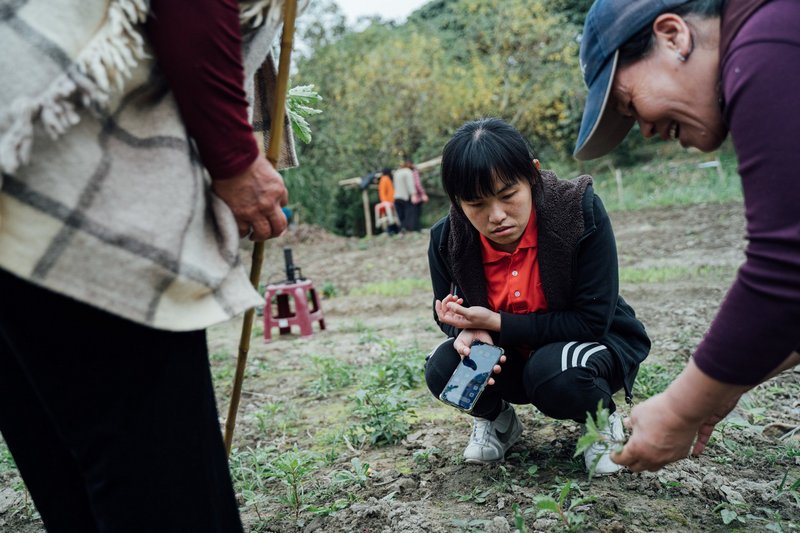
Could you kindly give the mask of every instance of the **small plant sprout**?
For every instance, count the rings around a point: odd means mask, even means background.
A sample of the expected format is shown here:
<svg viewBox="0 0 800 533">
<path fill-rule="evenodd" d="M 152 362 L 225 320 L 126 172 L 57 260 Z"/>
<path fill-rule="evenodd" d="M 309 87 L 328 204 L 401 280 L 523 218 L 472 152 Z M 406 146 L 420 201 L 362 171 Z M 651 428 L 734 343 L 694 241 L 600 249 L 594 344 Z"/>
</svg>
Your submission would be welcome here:
<svg viewBox="0 0 800 533">
<path fill-rule="evenodd" d="M 455 493 L 458 502 L 473 502 L 477 504 L 485 504 L 487 500 L 488 496 L 492 494 L 492 489 L 483 489 L 479 487 L 474 487 L 470 493 Z"/>
<path fill-rule="evenodd" d="M 372 475 L 373 471 L 368 463 L 364 463 L 358 458 L 356 457 L 351 459 L 352 470 L 340 470 L 335 472 L 332 477 L 334 482 L 342 486 L 346 486 L 356 484 L 362 487 L 364 487 Z"/>
<path fill-rule="evenodd" d="M 599 446 L 604 452 L 620 452 L 626 441 L 616 440 L 610 437 L 611 431 L 609 418 L 610 414 L 608 409 L 603 407 L 602 402 L 598 402 L 597 410 L 594 416 L 591 413 L 587 412 L 585 427 L 585 432 L 579 439 L 576 446 L 576 450 L 573 457 L 577 457 L 583 454 L 586 450 L 595 445 Z M 589 479 L 593 476 L 597 465 L 603 455 L 597 454 L 593 463 L 589 469 Z"/>
<path fill-rule="evenodd" d="M 796 505 L 800 506 L 800 478 L 797 479 L 792 483 L 787 486 L 787 482 L 789 474 L 789 470 L 786 470 L 781 482 L 773 499 L 777 498 L 784 494 L 788 494 L 793 497 Z"/>
<path fill-rule="evenodd" d="M 441 454 L 441 450 L 438 448 L 431 448 L 424 450 L 417 450 L 414 452 L 412 457 L 415 464 L 419 467 L 425 469 L 430 469 L 432 465 L 432 458 L 437 456 L 437 455 Z"/>
<path fill-rule="evenodd" d="M 310 452 L 294 450 L 283 453 L 267 465 L 267 473 L 268 477 L 278 480 L 286 487 L 285 497 L 280 500 L 293 511 L 296 520 L 299 520 L 300 514 L 306 507 L 306 485 L 319 466 L 319 456 Z"/>
<path fill-rule="evenodd" d="M 323 298 L 330 299 L 335 297 L 339 293 L 336 287 L 331 281 L 326 281 L 322 287 L 322 294 Z"/>
<path fill-rule="evenodd" d="M 724 525 L 729 525 L 735 522 L 742 524 L 746 524 L 748 518 L 752 518 L 747 505 L 739 502 L 733 503 L 729 503 L 725 502 L 718 505 L 713 509 L 713 512 L 719 512 Z"/>
<path fill-rule="evenodd" d="M 571 480 L 567 480 L 563 485 L 554 487 L 557 491 L 559 497 L 547 496 L 538 496 L 534 498 L 534 502 L 538 511 L 536 516 L 539 517 L 549 514 L 556 514 L 564 526 L 564 531 L 575 531 L 580 529 L 586 517 L 585 513 L 590 504 L 594 502 L 596 498 L 593 496 L 583 497 L 579 486 Z"/>
</svg>

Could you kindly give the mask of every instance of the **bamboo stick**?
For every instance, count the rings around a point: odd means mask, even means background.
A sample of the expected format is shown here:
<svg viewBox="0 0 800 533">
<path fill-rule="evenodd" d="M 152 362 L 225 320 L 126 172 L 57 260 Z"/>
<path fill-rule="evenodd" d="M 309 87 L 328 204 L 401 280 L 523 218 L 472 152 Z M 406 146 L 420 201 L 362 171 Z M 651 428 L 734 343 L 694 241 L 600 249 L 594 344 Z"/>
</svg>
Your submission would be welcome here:
<svg viewBox="0 0 800 533">
<path fill-rule="evenodd" d="M 283 28 L 280 46 L 280 53 L 275 95 L 272 108 L 269 147 L 266 156 L 272 165 L 277 167 L 281 146 L 285 116 L 285 106 L 288 87 L 288 80 L 297 9 L 297 0 L 285 0 L 284 7 Z M 226 453 L 230 455 L 244 376 L 250 344 L 255 309 L 250 309 L 244 314 L 235 375 L 224 435 Z M 250 275 L 250 280 L 254 287 L 258 289 L 264 254 L 264 242 L 256 242 L 254 245 Z M 270 312 L 267 305 L 264 312 Z"/>
</svg>

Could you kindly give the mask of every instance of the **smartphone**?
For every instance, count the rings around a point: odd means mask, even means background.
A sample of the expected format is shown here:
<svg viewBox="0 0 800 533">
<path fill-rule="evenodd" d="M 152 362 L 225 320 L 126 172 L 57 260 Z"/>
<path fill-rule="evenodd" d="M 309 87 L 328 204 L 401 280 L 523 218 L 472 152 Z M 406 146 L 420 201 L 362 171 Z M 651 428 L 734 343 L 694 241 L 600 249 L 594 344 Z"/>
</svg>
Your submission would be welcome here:
<svg viewBox="0 0 800 533">
<path fill-rule="evenodd" d="M 456 368 L 441 394 L 438 396 L 440 400 L 467 413 L 471 413 L 474 407 L 488 383 L 489 378 L 491 377 L 493 368 L 499 361 L 504 352 L 503 348 L 495 345 L 484 343 L 480 341 L 474 341 L 470 348 L 470 355 L 463 358 L 461 362 Z"/>
</svg>

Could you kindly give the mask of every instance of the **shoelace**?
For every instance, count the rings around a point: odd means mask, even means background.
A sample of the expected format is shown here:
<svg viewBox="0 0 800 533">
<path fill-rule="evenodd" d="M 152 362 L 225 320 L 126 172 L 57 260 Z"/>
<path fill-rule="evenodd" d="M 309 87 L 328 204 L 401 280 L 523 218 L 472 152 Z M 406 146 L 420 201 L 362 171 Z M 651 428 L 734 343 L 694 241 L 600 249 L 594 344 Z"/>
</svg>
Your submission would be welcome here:
<svg viewBox="0 0 800 533">
<path fill-rule="evenodd" d="M 491 426 L 491 421 L 475 418 L 473 424 L 472 440 L 479 444 L 485 444 L 487 441 L 487 436 L 489 429 Z"/>
</svg>

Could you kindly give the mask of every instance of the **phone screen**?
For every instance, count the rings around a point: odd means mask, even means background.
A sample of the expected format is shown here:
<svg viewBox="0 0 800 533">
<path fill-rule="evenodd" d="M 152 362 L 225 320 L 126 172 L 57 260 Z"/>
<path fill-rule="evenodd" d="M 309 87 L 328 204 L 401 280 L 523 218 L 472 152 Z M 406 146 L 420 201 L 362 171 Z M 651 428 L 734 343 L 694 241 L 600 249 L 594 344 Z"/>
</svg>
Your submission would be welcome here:
<svg viewBox="0 0 800 533">
<path fill-rule="evenodd" d="M 470 346 L 470 355 L 463 358 L 461 362 L 457 367 L 439 397 L 444 402 L 466 412 L 471 412 L 491 377 L 493 367 L 498 363 L 503 351 L 501 347 L 476 341 Z"/>
</svg>

